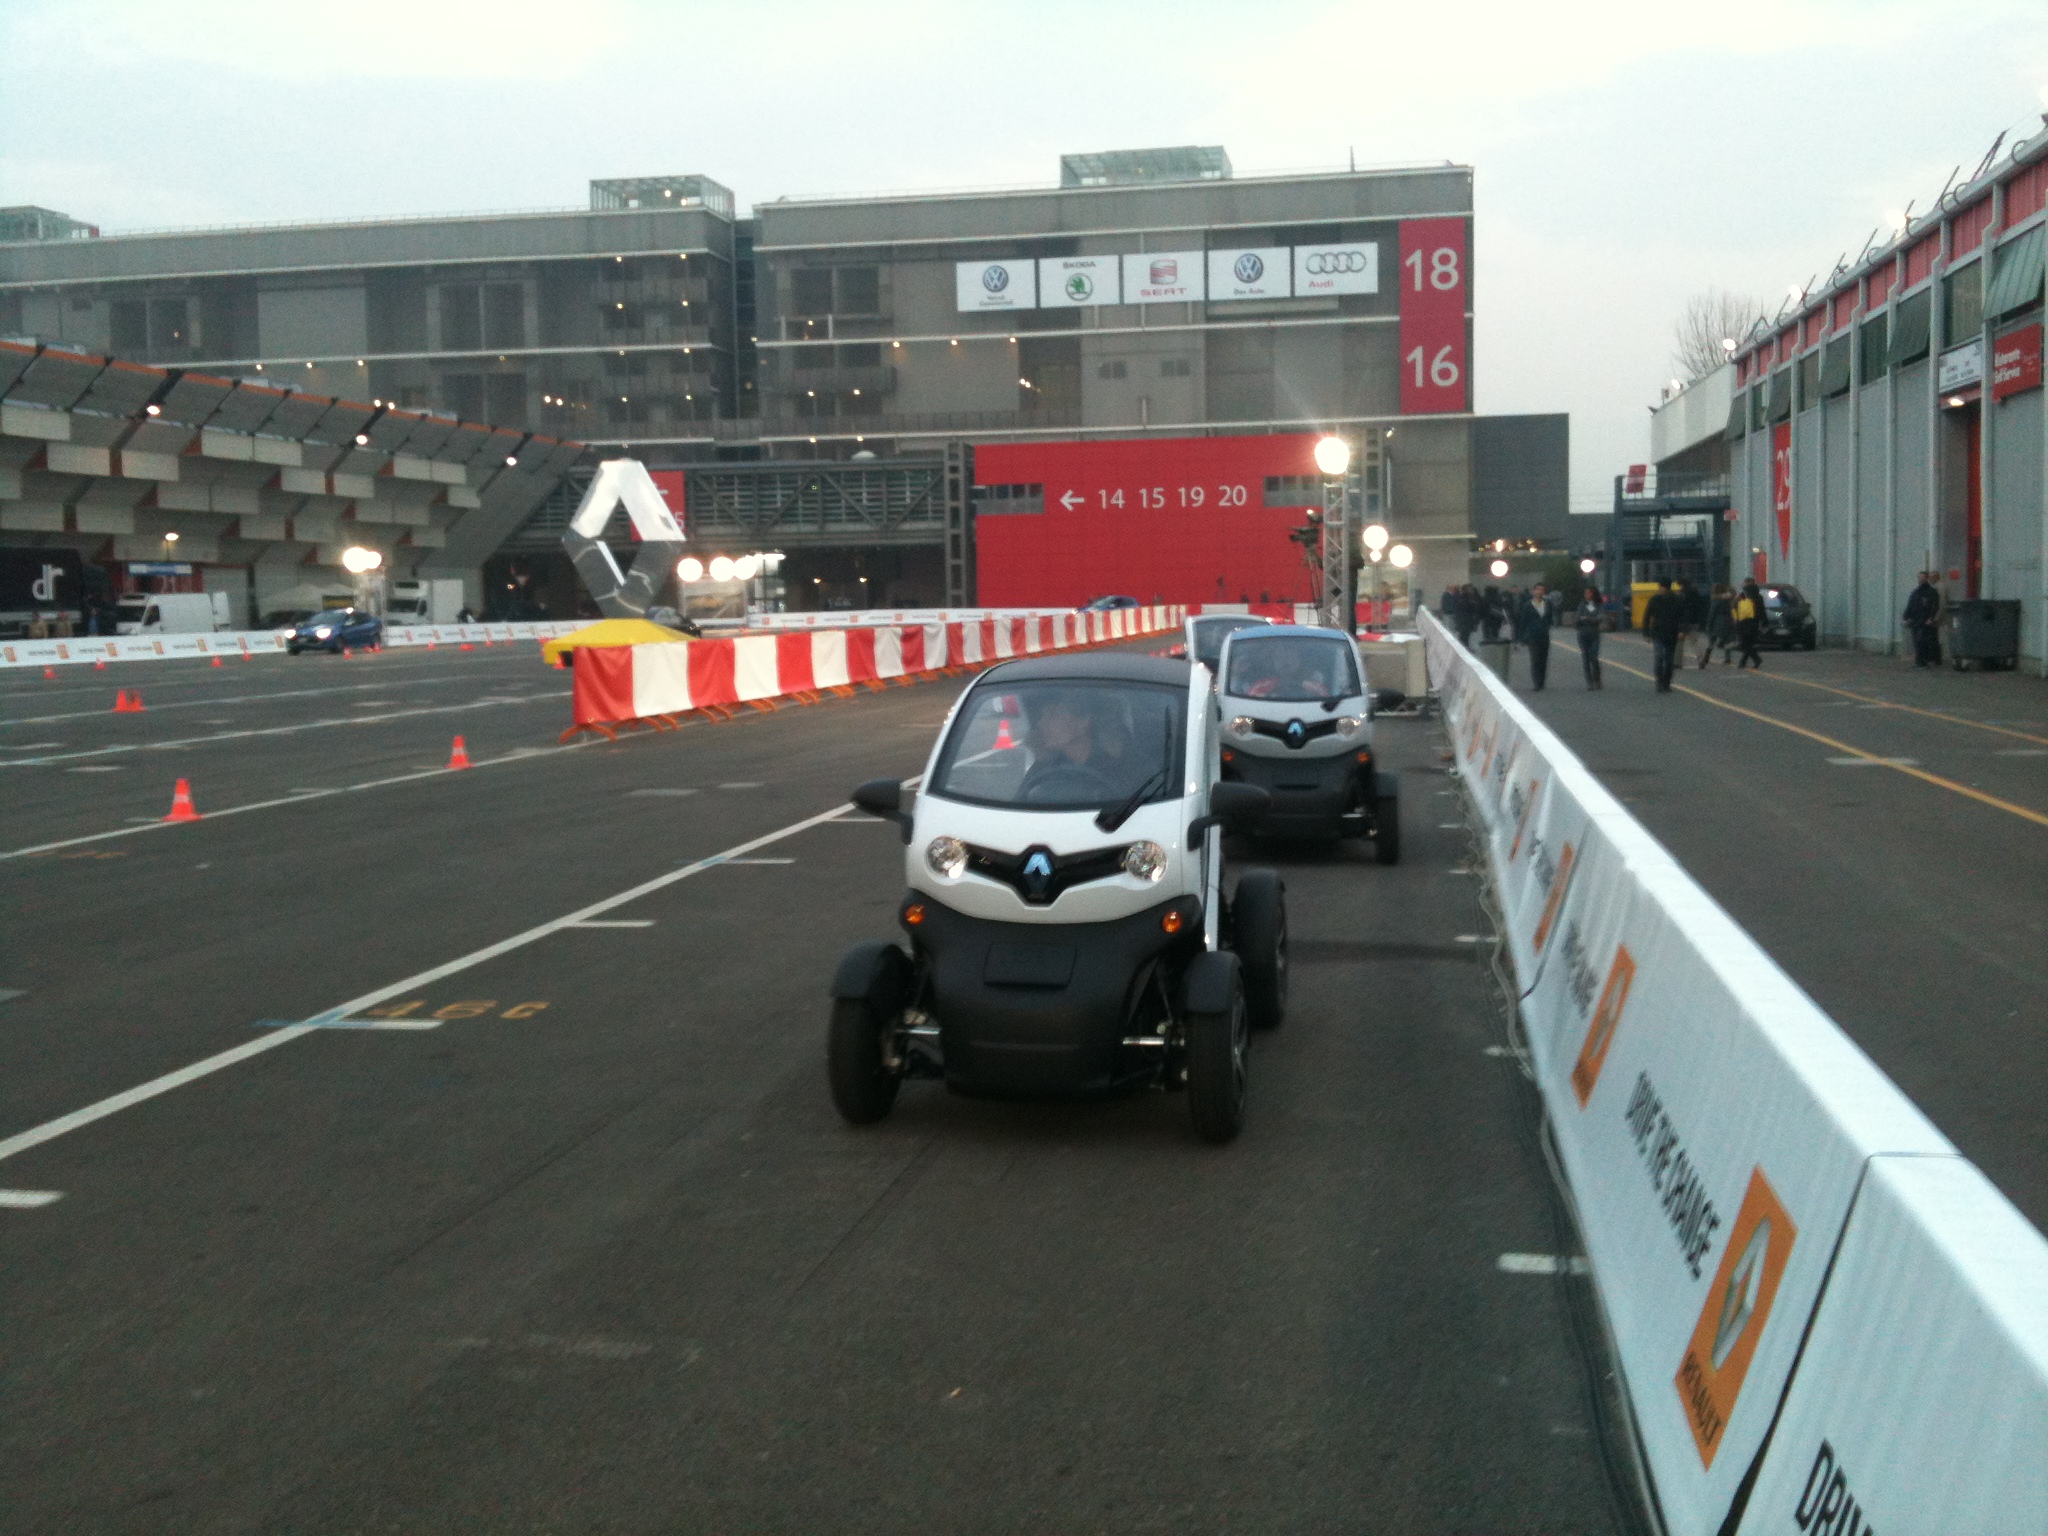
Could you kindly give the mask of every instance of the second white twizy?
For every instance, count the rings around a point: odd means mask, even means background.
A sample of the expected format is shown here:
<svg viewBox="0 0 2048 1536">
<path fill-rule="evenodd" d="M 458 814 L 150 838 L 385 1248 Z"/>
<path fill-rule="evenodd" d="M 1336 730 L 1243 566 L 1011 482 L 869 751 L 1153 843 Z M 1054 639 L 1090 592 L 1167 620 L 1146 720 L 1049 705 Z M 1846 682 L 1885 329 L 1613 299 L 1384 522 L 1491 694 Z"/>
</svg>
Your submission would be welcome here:
<svg viewBox="0 0 2048 1536">
<path fill-rule="evenodd" d="M 1221 831 L 1268 808 L 1263 789 L 1219 781 L 1219 720 L 1206 667 L 1126 652 L 1011 661 L 984 673 L 956 702 L 929 760 L 914 812 L 904 810 L 901 783 L 874 779 L 854 791 L 855 804 L 902 826 L 908 891 L 897 914 L 907 942 L 868 941 L 847 952 L 834 979 L 827 1067 L 835 1105 L 848 1121 L 867 1124 L 887 1116 L 905 1077 L 941 1077 L 956 1091 L 1001 1096 L 1081 1095 L 1149 1084 L 1187 1091 L 1195 1132 L 1212 1143 L 1231 1140 L 1244 1122 L 1248 1029 L 1278 1025 L 1287 1003 L 1287 932 L 1283 883 L 1272 870 L 1246 870 L 1226 896 Z"/>
</svg>

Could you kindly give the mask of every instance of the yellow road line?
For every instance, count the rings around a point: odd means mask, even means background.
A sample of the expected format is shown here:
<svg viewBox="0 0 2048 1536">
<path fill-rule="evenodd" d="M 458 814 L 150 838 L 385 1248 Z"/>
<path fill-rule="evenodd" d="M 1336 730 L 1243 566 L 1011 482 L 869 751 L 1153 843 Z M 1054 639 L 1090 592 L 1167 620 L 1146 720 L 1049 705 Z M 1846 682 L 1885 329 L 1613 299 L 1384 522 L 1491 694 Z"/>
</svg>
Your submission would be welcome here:
<svg viewBox="0 0 2048 1536">
<path fill-rule="evenodd" d="M 1822 733 L 1731 703 L 1691 687 L 1673 683 L 1674 690 L 1721 708 L 1796 734 L 1853 756 L 1977 801 L 2048 828 L 2048 814 L 2005 800 L 1952 780 L 1845 743 Z M 1607 662 L 1603 657 L 1603 664 L 1653 682 L 1654 675 L 1618 662 Z"/>
<path fill-rule="evenodd" d="M 1919 707 L 1901 704 L 1840 688 L 1786 675 L 1775 671 L 1767 673 L 1760 668 L 1754 671 L 1755 678 L 1828 692 L 1885 709 L 1906 712 L 2048 746 L 2048 737 L 2042 736 Z"/>
</svg>

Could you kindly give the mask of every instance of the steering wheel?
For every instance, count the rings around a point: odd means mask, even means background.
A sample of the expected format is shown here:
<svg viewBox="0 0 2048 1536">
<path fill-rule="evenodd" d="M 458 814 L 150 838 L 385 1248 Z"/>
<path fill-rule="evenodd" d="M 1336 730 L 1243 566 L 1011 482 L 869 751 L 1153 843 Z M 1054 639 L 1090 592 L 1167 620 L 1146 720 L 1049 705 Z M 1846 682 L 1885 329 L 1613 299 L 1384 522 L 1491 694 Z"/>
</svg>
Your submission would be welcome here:
<svg viewBox="0 0 2048 1536">
<path fill-rule="evenodd" d="M 1069 761 L 1057 764 L 1031 777 L 1025 785 L 1025 798 L 1030 804 L 1051 801 L 1081 802 L 1116 799 L 1119 795 L 1118 787 L 1107 775 L 1088 765 Z"/>
</svg>

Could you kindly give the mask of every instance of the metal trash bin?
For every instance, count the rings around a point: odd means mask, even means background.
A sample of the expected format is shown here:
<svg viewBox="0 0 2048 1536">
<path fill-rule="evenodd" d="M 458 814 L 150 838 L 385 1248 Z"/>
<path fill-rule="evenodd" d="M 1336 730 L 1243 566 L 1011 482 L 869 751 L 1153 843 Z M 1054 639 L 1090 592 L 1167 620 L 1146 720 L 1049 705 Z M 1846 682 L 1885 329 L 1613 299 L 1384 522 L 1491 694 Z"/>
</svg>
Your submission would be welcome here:
<svg viewBox="0 0 2048 1536">
<path fill-rule="evenodd" d="M 1480 660 L 1500 677 L 1504 683 L 1511 683 L 1513 647 L 1511 642 L 1505 639 L 1490 641 L 1480 640 L 1474 647 Z"/>
<path fill-rule="evenodd" d="M 1981 669 L 2015 669 L 2018 663 L 2021 603 L 2017 600 L 1963 599 L 1952 601 L 1947 612 L 1948 643 L 1951 660 L 1959 671 L 1973 663 Z"/>
</svg>

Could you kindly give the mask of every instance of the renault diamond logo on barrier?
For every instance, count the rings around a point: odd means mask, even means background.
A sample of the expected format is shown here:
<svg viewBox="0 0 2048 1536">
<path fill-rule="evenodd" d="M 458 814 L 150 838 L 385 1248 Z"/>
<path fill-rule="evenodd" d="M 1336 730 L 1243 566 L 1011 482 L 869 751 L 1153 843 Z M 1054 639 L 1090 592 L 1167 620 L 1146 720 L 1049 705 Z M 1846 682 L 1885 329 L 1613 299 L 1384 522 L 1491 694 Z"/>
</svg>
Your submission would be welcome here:
<svg viewBox="0 0 2048 1536">
<path fill-rule="evenodd" d="M 1245 252 L 1238 257 L 1233 267 L 1233 272 L 1239 282 L 1248 285 L 1256 283 L 1263 275 L 1265 269 L 1262 258 L 1254 252 Z"/>
<path fill-rule="evenodd" d="M 1767 1217 L 1760 1221 L 1744 1248 L 1724 1289 L 1712 1352 L 1713 1365 L 1717 1371 L 1723 1368 L 1731 1351 L 1757 1309 L 1762 1284 L 1763 1262 L 1768 1250 L 1772 1227 Z"/>
<path fill-rule="evenodd" d="M 1746 1374 L 1765 1329 L 1798 1233 L 1793 1222 L 1759 1167 L 1752 1170 L 1749 1185 L 1674 1382 L 1703 1466 L 1710 1470 L 1733 1414 Z"/>
<path fill-rule="evenodd" d="M 1362 249 L 1320 251 L 1305 259 L 1304 271 L 1310 276 L 1323 276 L 1359 272 L 1366 269 L 1368 258 Z"/>
<path fill-rule="evenodd" d="M 1065 285 L 1065 290 L 1069 299 L 1075 302 L 1083 302 L 1093 295 L 1094 289 L 1093 281 L 1086 273 L 1075 273 L 1068 278 Z"/>
<path fill-rule="evenodd" d="M 981 279 L 984 289 L 992 294 L 1002 293 L 1007 287 L 1009 282 L 1009 273 L 1006 267 L 999 264 L 992 264 L 985 268 Z"/>
</svg>

